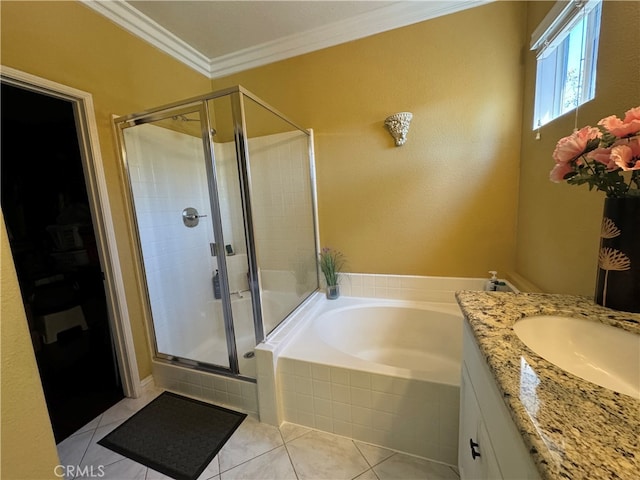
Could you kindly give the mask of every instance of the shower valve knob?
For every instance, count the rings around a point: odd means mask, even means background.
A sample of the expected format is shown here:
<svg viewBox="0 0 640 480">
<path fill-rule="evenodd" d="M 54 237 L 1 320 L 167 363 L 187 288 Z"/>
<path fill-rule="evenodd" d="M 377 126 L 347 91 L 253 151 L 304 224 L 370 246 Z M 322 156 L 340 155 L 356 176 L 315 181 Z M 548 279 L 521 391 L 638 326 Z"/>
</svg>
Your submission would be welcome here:
<svg viewBox="0 0 640 480">
<path fill-rule="evenodd" d="M 196 209 L 192 207 L 187 207 L 182 212 L 182 219 L 185 226 L 191 228 L 197 226 L 200 218 L 204 218 L 208 215 L 200 215 Z"/>
</svg>

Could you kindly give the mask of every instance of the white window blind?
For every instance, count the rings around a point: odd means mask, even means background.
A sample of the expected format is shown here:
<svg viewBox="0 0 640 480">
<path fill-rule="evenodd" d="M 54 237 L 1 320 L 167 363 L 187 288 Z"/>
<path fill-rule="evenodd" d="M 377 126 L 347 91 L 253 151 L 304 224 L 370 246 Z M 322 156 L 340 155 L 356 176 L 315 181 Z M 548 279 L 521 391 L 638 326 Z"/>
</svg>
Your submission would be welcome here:
<svg viewBox="0 0 640 480">
<path fill-rule="evenodd" d="M 591 100 L 595 96 L 596 62 L 600 26 L 601 0 L 557 2 L 532 34 L 531 49 L 536 50 L 537 62 L 536 90 L 534 111 L 533 128 L 537 128 Z"/>
</svg>

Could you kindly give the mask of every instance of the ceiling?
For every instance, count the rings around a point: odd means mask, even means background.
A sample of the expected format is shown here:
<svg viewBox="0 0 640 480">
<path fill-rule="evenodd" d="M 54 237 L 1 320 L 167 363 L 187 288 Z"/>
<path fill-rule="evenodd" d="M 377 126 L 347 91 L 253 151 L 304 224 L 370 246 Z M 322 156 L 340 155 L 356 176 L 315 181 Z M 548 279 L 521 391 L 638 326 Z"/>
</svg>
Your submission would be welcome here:
<svg viewBox="0 0 640 480">
<path fill-rule="evenodd" d="M 208 0 L 202 1 L 178 0 L 170 1 L 138 0 L 101 2 L 94 0 L 80 0 L 87 5 L 123 27 L 207 76 L 215 78 L 298 55 L 484 4 L 491 0 L 352 1 L 348 0 L 246 1 L 242 0 L 228 1 Z"/>
</svg>

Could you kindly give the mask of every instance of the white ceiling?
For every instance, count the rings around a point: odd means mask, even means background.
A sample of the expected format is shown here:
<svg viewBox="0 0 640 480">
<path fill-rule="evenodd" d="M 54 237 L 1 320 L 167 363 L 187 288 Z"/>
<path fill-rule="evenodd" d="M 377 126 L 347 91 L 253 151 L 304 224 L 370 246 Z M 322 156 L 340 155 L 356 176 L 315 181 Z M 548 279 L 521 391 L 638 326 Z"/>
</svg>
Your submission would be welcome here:
<svg viewBox="0 0 640 480">
<path fill-rule="evenodd" d="M 338 20 L 349 18 L 392 4 L 394 2 L 333 1 L 208 1 L 127 1 L 130 5 L 157 22 L 208 57 L 215 58 L 291 35 L 331 24 Z"/>
<path fill-rule="evenodd" d="M 353 40 L 483 4 L 490 0 L 353 1 L 347 0 L 248 1 L 188 0 L 158 1 L 152 0 L 108 1 L 80 0 L 87 5 L 123 27 L 207 76 L 214 78 Z"/>
</svg>

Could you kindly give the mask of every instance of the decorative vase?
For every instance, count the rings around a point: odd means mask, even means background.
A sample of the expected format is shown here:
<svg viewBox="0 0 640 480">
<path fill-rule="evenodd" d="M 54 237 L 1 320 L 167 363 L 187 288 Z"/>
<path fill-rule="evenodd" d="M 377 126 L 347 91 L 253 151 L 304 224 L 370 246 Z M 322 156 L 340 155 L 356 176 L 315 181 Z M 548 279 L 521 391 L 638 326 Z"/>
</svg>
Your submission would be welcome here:
<svg viewBox="0 0 640 480">
<path fill-rule="evenodd" d="M 598 304 L 612 309 L 631 312 L 640 312 L 640 197 L 625 197 L 621 198 L 605 198 L 598 264 L 598 271 L 595 295 L 595 300 Z"/>
<path fill-rule="evenodd" d="M 332 300 L 336 299 L 340 296 L 340 292 L 339 285 L 328 285 L 326 289 L 326 298 L 330 300 Z"/>
</svg>

